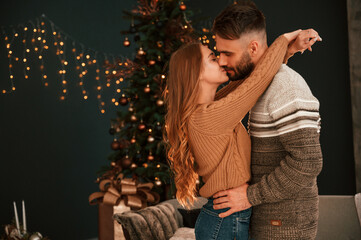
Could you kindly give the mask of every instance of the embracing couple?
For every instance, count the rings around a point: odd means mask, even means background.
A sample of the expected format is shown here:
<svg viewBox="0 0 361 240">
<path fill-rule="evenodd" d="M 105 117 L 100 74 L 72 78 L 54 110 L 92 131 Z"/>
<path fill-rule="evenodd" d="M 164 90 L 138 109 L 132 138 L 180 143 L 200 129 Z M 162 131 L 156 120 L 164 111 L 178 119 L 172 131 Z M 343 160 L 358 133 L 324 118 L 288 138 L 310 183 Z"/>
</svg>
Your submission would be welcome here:
<svg viewBox="0 0 361 240">
<path fill-rule="evenodd" d="M 165 118 L 166 130 L 165 138 L 168 144 L 167 155 L 174 173 L 177 190 L 176 198 L 184 206 L 189 207 L 196 198 L 196 181 L 200 175 L 204 183 L 199 192 L 202 197 L 208 198 L 208 202 L 203 206 L 195 226 L 196 239 L 241 239 L 315 239 L 317 231 L 318 213 L 318 191 L 316 179 L 322 168 L 322 154 L 319 141 L 320 125 L 319 102 L 312 94 L 305 80 L 285 63 L 297 52 L 309 51 L 314 43 L 323 40 L 314 29 L 299 30 L 281 35 L 268 48 L 265 18 L 261 11 L 250 1 L 230 5 L 217 16 L 214 22 L 213 31 L 216 37 L 216 47 L 219 54 L 218 58 L 210 49 L 199 43 L 186 44 L 172 54 L 169 66 L 169 74 L 166 91 L 167 114 Z M 241 121 L 249 111 L 248 132 Z M 229 84 L 217 92 L 217 87 L 231 79 Z"/>
</svg>

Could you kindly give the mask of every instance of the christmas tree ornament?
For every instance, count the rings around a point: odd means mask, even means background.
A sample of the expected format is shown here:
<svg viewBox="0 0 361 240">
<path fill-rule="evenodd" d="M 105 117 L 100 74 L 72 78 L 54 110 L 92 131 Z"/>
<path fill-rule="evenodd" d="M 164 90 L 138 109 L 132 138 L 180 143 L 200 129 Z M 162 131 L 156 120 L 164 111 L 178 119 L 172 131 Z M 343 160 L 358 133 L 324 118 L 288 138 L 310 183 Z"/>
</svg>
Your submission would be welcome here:
<svg viewBox="0 0 361 240">
<path fill-rule="evenodd" d="M 138 129 L 141 131 L 144 131 L 146 129 L 146 125 L 141 121 L 142 122 L 138 125 Z"/>
<path fill-rule="evenodd" d="M 143 56 L 141 55 L 145 55 L 145 52 L 141 46 L 138 51 L 138 55 Z"/>
<path fill-rule="evenodd" d="M 111 144 L 111 148 L 112 150 L 116 150 L 120 149 L 120 142 L 118 140 L 114 139 L 114 140 Z"/>
<path fill-rule="evenodd" d="M 152 141 L 153 143 L 155 139 L 154 138 L 152 135 L 149 135 L 147 139 L 147 141 L 151 143 Z"/>
<path fill-rule="evenodd" d="M 135 24 L 132 24 L 129 31 L 131 33 L 136 33 L 137 31 L 134 25 Z"/>
<path fill-rule="evenodd" d="M 132 160 L 130 159 L 128 155 L 126 155 L 126 157 L 122 160 L 122 164 L 121 162 L 123 168 L 127 168 L 130 167 L 131 163 L 132 165 Z"/>
<path fill-rule="evenodd" d="M 141 155 L 140 151 L 137 151 L 137 154 L 135 156 L 136 160 L 139 161 L 142 159 L 142 155 Z"/>
<path fill-rule="evenodd" d="M 149 62 L 149 65 L 155 65 L 156 63 L 156 61 L 154 60 L 149 60 L 148 64 Z"/>
<path fill-rule="evenodd" d="M 126 37 L 123 43 L 124 46 L 126 47 L 130 46 L 130 42 L 128 38 L 129 37 Z"/>
<path fill-rule="evenodd" d="M 123 93 L 122 97 L 120 97 L 118 101 L 120 105 L 121 104 L 123 106 L 124 106 L 128 104 L 128 100 Z"/>
<path fill-rule="evenodd" d="M 181 2 L 179 6 L 180 10 L 185 11 L 187 7 L 186 6 L 184 3 L 185 2 Z"/>
<path fill-rule="evenodd" d="M 162 129 L 162 127 L 159 121 L 158 123 L 157 121 L 156 125 L 156 129 L 157 131 L 161 131 Z"/>
<path fill-rule="evenodd" d="M 130 119 L 132 122 L 136 122 L 137 121 L 137 117 L 135 115 L 131 115 Z"/>
<path fill-rule="evenodd" d="M 157 45 L 160 49 L 163 45 L 163 41 L 157 41 Z"/>
<path fill-rule="evenodd" d="M 133 163 L 132 163 L 130 167 L 133 171 L 134 170 L 138 167 L 137 164 Z"/>
<path fill-rule="evenodd" d="M 109 130 L 109 134 L 114 135 L 116 131 L 112 126 Z"/>
<path fill-rule="evenodd" d="M 144 89 L 145 94 L 146 93 L 149 93 L 151 91 L 150 86 L 148 83 L 147 85 Z"/>
<path fill-rule="evenodd" d="M 132 144 L 136 143 L 136 139 L 134 135 L 130 141 Z"/>
<path fill-rule="evenodd" d="M 137 32 L 134 36 L 134 41 L 136 42 L 140 41 L 140 36 Z"/>
<path fill-rule="evenodd" d="M 164 25 L 162 21 L 157 21 L 156 26 L 159 28 L 163 27 L 163 25 Z"/>
<path fill-rule="evenodd" d="M 158 107 L 159 106 L 163 106 L 164 102 L 163 100 L 159 99 L 158 99 L 156 103 Z"/>
</svg>

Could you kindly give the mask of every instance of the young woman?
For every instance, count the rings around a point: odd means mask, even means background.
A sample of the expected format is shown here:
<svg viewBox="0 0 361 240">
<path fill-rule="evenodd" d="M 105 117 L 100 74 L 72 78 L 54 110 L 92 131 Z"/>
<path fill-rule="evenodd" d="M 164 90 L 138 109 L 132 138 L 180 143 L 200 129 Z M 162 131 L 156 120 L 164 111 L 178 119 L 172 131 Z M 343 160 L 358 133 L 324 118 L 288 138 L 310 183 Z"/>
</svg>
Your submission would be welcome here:
<svg viewBox="0 0 361 240">
<path fill-rule="evenodd" d="M 303 51 L 310 47 L 315 41 L 305 41 L 310 37 L 297 31 L 284 34 L 277 38 L 260 59 L 252 73 L 240 84 L 233 82 L 224 88 L 222 96 L 219 100 L 215 101 L 217 87 L 228 80 L 227 72 L 218 65 L 217 58 L 211 50 L 199 43 L 192 43 L 182 47 L 171 55 L 167 85 L 165 94 L 168 113 L 165 118 L 166 130 L 165 139 L 169 146 L 167 153 L 172 169 L 175 175 L 175 182 L 177 189 L 176 197 L 183 206 L 189 207 L 196 198 L 196 181 L 200 175 L 205 183 L 199 192 L 202 197 L 209 198 L 208 203 L 203 206 L 201 214 L 198 218 L 195 231 L 197 239 L 217 239 L 210 236 L 215 232 L 213 228 L 217 228 L 217 234 L 223 239 L 233 239 L 234 231 L 244 239 L 248 239 L 248 230 L 251 208 L 233 214 L 224 218 L 219 218 L 218 214 L 228 209 L 214 210 L 211 196 L 218 191 L 239 186 L 250 180 L 250 156 L 251 148 L 249 136 L 240 121 L 252 107 L 260 96 L 264 92 L 283 62 L 291 55 L 287 53 L 288 45 L 292 42 L 297 51 Z M 234 229 L 234 219 L 245 219 L 246 222 L 239 225 L 243 229 Z M 199 233 L 197 224 L 209 228 L 209 237 L 206 232 Z M 225 97 L 224 91 L 228 93 Z M 231 87 L 233 91 L 229 91 Z"/>
</svg>

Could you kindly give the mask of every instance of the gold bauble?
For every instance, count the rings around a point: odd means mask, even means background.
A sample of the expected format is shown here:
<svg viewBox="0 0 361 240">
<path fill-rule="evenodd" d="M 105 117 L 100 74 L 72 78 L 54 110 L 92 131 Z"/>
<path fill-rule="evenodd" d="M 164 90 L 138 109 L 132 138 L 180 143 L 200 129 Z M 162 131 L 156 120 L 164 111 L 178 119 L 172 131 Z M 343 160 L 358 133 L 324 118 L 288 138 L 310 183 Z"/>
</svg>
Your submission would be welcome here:
<svg viewBox="0 0 361 240">
<path fill-rule="evenodd" d="M 164 102 L 163 100 L 159 99 L 158 99 L 156 103 L 158 107 L 159 106 L 163 106 Z"/>
<path fill-rule="evenodd" d="M 126 47 L 130 46 L 130 42 L 128 38 L 126 37 L 123 43 L 124 46 Z"/>
<path fill-rule="evenodd" d="M 147 84 L 147 85 L 144 89 L 144 91 L 145 93 L 149 93 L 151 90 L 149 84 Z"/>
</svg>

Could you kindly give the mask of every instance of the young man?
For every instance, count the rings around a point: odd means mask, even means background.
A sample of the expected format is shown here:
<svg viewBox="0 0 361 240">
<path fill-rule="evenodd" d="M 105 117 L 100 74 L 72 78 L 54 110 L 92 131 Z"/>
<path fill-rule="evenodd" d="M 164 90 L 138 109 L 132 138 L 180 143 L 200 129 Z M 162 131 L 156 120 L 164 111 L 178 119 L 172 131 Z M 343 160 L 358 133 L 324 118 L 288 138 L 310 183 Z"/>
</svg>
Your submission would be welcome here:
<svg viewBox="0 0 361 240">
<path fill-rule="evenodd" d="M 316 179 L 322 168 L 322 154 L 319 141 L 320 124 L 319 109 L 319 102 L 312 94 L 305 80 L 295 71 L 283 64 L 270 85 L 251 110 L 249 126 L 252 143 L 251 162 L 252 179 L 250 184 L 216 193 L 214 203 L 216 209 L 231 208 L 226 212 L 222 213 L 219 217 L 225 217 L 233 213 L 253 206 L 253 212 L 251 220 L 251 235 L 253 239 L 315 239 L 317 231 L 318 213 L 318 191 Z M 249 75 L 267 48 L 266 26 L 264 16 L 253 3 L 243 3 L 233 4 L 221 12 L 214 21 L 213 30 L 216 35 L 216 47 L 220 54 L 219 64 L 225 68 L 231 80 L 238 80 L 240 84 L 245 77 Z M 317 32 L 311 29 L 302 32 L 313 37 L 309 41 L 316 41 Z"/>
</svg>

